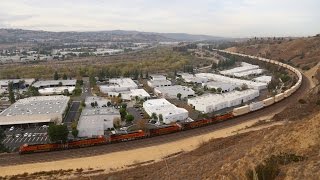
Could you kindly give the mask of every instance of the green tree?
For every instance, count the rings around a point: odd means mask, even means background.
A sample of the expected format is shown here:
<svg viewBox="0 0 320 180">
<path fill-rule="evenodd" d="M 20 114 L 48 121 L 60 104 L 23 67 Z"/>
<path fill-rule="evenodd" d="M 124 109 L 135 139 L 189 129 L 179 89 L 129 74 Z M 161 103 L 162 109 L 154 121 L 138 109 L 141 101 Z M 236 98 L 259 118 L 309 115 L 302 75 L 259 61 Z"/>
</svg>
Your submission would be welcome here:
<svg viewBox="0 0 320 180">
<path fill-rule="evenodd" d="M 54 80 L 58 80 L 59 79 L 59 75 L 57 71 L 55 71 L 54 76 L 54 78 L 53 76 Z"/>
<path fill-rule="evenodd" d="M 134 116 L 130 114 L 127 114 L 125 117 L 126 121 L 128 122 L 132 122 L 134 120 Z"/>
<path fill-rule="evenodd" d="M 78 129 L 74 128 L 72 130 L 72 134 L 74 138 L 78 137 L 78 133 L 79 133 Z"/>
<path fill-rule="evenodd" d="M 63 84 L 64 83 L 60 82 L 59 81 L 58 86 L 62 86 Z"/>
<path fill-rule="evenodd" d="M 222 92 L 222 88 L 217 88 L 217 92 L 220 93 Z"/>
<path fill-rule="evenodd" d="M 9 82 L 8 87 L 9 95 L 9 99 L 11 103 L 11 104 L 15 103 L 15 98 L 13 90 L 13 82 Z"/>
<path fill-rule="evenodd" d="M 127 103 L 126 105 L 125 103 L 120 106 L 124 109 L 128 108 L 127 107 Z"/>
<path fill-rule="evenodd" d="M 65 80 L 69 79 L 68 78 L 66 74 L 65 75 L 64 73 L 62 78 Z"/>
<path fill-rule="evenodd" d="M 28 89 L 27 94 L 30 96 L 39 96 L 40 94 L 38 90 L 39 89 L 33 86 L 30 86 Z"/>
<path fill-rule="evenodd" d="M 157 120 L 158 118 L 156 113 L 152 113 L 151 117 L 153 120 Z"/>
<path fill-rule="evenodd" d="M 180 101 L 181 99 L 182 94 L 180 93 L 179 94 L 178 92 L 177 97 Z"/>
<path fill-rule="evenodd" d="M 66 142 L 68 137 L 69 131 L 66 125 L 57 125 L 51 124 L 50 126 L 49 124 L 48 133 L 49 137 L 52 142 Z"/>
<path fill-rule="evenodd" d="M 162 124 L 163 122 L 163 115 L 161 114 L 159 114 L 159 120 Z"/>
<path fill-rule="evenodd" d="M 120 111 L 121 118 L 124 119 L 127 114 L 127 112 L 125 108 L 120 108 L 119 113 Z"/>
<path fill-rule="evenodd" d="M 109 101 L 107 103 L 108 108 L 109 107 L 113 104 Z"/>
<path fill-rule="evenodd" d="M 0 126 L 0 152 L 6 152 L 7 150 L 7 149 L 2 143 L 6 136 L 4 131 Z"/>
</svg>

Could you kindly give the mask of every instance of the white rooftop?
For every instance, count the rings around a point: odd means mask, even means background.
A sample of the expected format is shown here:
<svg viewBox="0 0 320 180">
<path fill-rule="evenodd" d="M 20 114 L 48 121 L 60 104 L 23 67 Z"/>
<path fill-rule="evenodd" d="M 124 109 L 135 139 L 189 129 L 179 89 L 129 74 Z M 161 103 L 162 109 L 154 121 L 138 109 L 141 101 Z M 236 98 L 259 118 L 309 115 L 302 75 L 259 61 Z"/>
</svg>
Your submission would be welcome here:
<svg viewBox="0 0 320 180">
<path fill-rule="evenodd" d="M 237 67 L 232 69 L 221 71 L 220 70 L 220 74 L 227 75 L 235 75 L 233 74 L 238 73 L 251 70 L 258 69 L 259 67 L 260 66 L 250 64 L 248 63 L 242 62 L 241 65 L 241 67 Z"/>
<path fill-rule="evenodd" d="M 163 99 L 152 99 L 148 100 L 143 103 L 143 106 L 148 114 L 151 116 L 152 112 L 156 113 L 157 115 L 162 114 L 165 118 L 165 116 L 169 116 L 174 114 L 187 113 L 189 112 L 185 109 L 176 107 L 176 106 L 172 104 L 168 101 L 167 100 L 162 98 Z"/>
<path fill-rule="evenodd" d="M 264 89 L 268 86 L 267 85 L 266 83 L 258 82 L 254 82 L 250 80 L 245 80 L 234 78 L 232 78 L 221 75 L 210 73 L 200 73 L 195 75 L 198 77 L 205 77 L 209 79 L 210 80 L 223 82 L 228 83 L 235 85 L 239 87 L 243 85 L 244 84 L 248 85 L 249 88 L 258 89 Z"/>
<path fill-rule="evenodd" d="M 265 71 L 262 69 L 253 69 L 255 70 L 250 70 L 242 72 L 239 72 L 232 74 L 236 77 L 245 77 L 250 75 L 254 75 L 261 74 Z"/>
<path fill-rule="evenodd" d="M 109 84 L 107 85 L 102 85 L 100 86 L 100 90 L 105 93 L 110 92 L 128 91 L 132 89 L 137 89 L 138 87 L 138 86 L 132 79 L 128 78 L 114 78 L 109 80 Z"/>
<path fill-rule="evenodd" d="M 35 123 L 36 122 L 48 122 L 54 120 L 53 118 L 57 117 L 61 117 L 65 110 L 69 101 L 70 97 L 64 96 L 34 96 L 36 97 L 31 97 L 19 100 L 8 108 L 4 110 L 4 111 L 0 113 L 0 125 L 7 124 Z"/>
<path fill-rule="evenodd" d="M 269 83 L 272 79 L 272 76 L 260 76 L 253 79 L 253 80 L 257 82 Z"/>
<path fill-rule="evenodd" d="M 65 90 L 69 90 L 67 91 L 71 94 L 74 91 L 75 87 L 72 87 L 63 86 L 59 87 L 55 87 L 47 88 L 39 89 L 39 93 L 42 95 L 46 95 L 59 94 L 63 94 Z"/>
<path fill-rule="evenodd" d="M 176 85 L 172 86 L 156 87 L 154 90 L 155 92 L 160 93 L 164 95 L 169 97 L 170 98 L 177 98 L 177 94 L 180 93 L 182 96 L 183 97 L 191 96 L 195 94 L 195 93 L 191 88 L 179 85 Z"/>
<path fill-rule="evenodd" d="M 4 80 L 0 80 L 0 87 L 2 86 L 6 86 L 10 83 L 9 82 L 17 83 L 21 81 L 23 81 L 26 83 L 24 84 L 29 84 L 29 85 L 33 83 L 35 80 L 36 79 L 2 79 Z"/>
</svg>

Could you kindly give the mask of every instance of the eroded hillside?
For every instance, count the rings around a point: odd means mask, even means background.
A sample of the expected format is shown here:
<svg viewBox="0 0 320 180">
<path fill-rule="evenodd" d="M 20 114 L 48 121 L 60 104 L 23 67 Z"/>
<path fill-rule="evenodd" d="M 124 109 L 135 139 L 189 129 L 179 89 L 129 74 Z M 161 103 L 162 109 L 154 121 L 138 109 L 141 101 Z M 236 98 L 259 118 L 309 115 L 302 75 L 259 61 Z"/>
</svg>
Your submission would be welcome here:
<svg viewBox="0 0 320 180">
<path fill-rule="evenodd" d="M 314 66 L 320 62 L 320 36 L 305 38 L 292 39 L 282 39 L 278 38 L 272 39 L 273 38 L 261 40 L 257 39 L 252 39 L 245 43 L 240 44 L 236 47 L 228 48 L 228 50 L 235 52 L 241 52 L 239 53 L 249 54 L 257 56 L 261 56 L 281 61 L 306 69 L 310 68 Z"/>
</svg>

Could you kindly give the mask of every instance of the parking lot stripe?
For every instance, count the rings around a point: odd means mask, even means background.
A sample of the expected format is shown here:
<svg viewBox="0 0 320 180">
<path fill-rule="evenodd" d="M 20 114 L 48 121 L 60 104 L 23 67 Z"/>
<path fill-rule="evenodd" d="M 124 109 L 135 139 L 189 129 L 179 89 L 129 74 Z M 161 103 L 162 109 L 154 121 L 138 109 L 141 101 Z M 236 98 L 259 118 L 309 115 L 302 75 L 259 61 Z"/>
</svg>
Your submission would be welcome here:
<svg viewBox="0 0 320 180">
<path fill-rule="evenodd" d="M 44 141 L 47 141 L 48 137 L 45 137 Z"/>
<path fill-rule="evenodd" d="M 43 137 L 40 137 L 40 141 L 44 140 L 43 139 Z"/>
<path fill-rule="evenodd" d="M 19 139 L 20 138 L 16 138 L 16 140 L 14 142 L 16 143 Z"/>
<path fill-rule="evenodd" d="M 38 136 L 36 141 L 40 140 L 39 139 L 39 138 Z"/>
<path fill-rule="evenodd" d="M 33 137 L 31 141 L 31 142 L 35 140 L 35 137 Z"/>
</svg>

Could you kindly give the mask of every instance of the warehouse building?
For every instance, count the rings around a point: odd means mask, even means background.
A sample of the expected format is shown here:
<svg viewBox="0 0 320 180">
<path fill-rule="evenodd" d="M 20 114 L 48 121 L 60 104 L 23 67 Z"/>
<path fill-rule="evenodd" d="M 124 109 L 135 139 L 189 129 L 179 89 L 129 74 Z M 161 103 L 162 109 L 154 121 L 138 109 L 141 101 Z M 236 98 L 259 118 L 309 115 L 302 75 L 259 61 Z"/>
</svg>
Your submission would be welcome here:
<svg viewBox="0 0 320 180">
<path fill-rule="evenodd" d="M 109 84 L 107 85 L 100 85 L 100 91 L 107 94 L 111 92 L 115 92 L 130 91 L 132 89 L 137 89 L 138 87 L 138 86 L 132 79 L 128 78 L 114 78 L 109 80 Z"/>
<path fill-rule="evenodd" d="M 165 76 L 161 75 L 151 75 L 150 78 L 147 83 L 149 87 L 154 88 L 159 87 L 170 86 L 172 85 L 171 81 L 167 80 Z"/>
<path fill-rule="evenodd" d="M 195 75 L 198 77 L 204 77 L 209 78 L 207 79 L 213 81 L 229 83 L 235 86 L 240 88 L 245 84 L 250 88 L 259 90 L 266 89 L 267 87 L 267 83 L 260 82 L 256 82 L 249 80 L 245 80 L 234 78 L 228 77 L 221 75 L 209 73 L 199 73 Z"/>
<path fill-rule="evenodd" d="M 221 89 L 221 93 L 223 93 L 233 91 L 236 87 L 236 86 L 229 83 L 220 82 L 214 81 L 209 81 L 211 82 L 203 83 L 202 86 L 207 86 L 208 89 L 214 89 L 216 90 Z"/>
<path fill-rule="evenodd" d="M 220 74 L 225 75 L 231 76 L 235 76 L 236 73 L 246 72 L 247 71 L 254 70 L 259 68 L 259 66 L 250 64 L 248 63 L 242 62 L 241 65 L 241 67 L 237 67 L 232 69 L 221 71 L 220 70 Z"/>
<path fill-rule="evenodd" d="M 150 99 L 150 95 L 143 89 L 132 89 L 126 93 L 122 93 L 121 95 L 122 99 L 127 100 L 134 100 L 137 96 L 140 99 Z"/>
<path fill-rule="evenodd" d="M 256 69 L 252 70 L 241 72 L 234 73 L 234 76 L 237 77 L 248 77 L 254 75 L 259 75 L 263 73 L 265 71 L 262 69 Z"/>
<path fill-rule="evenodd" d="M 111 101 L 102 97 L 92 96 L 85 98 L 85 102 L 86 106 L 83 110 L 79 119 L 78 123 L 77 128 L 79 132 L 78 136 L 81 137 L 92 137 L 102 135 L 104 135 L 105 130 L 107 130 L 114 127 L 114 120 L 118 118 L 118 119 L 122 118 L 120 116 L 119 110 L 118 110 L 113 107 L 108 107 L 107 104 Z M 91 103 L 94 103 L 96 107 L 92 107 Z"/>
<path fill-rule="evenodd" d="M 33 124 L 44 123 L 48 123 L 53 122 L 58 124 L 62 123 L 62 120 L 64 116 L 69 103 L 70 97 L 64 96 L 36 96 L 18 100 L 17 102 L 13 104 L 2 112 L 0 114 L 0 126 L 11 125 Z"/>
<path fill-rule="evenodd" d="M 29 87 L 35 80 L 36 79 L 3 79 L 5 80 L 0 80 L 0 91 L 5 92 L 8 90 L 8 86 L 11 81 L 13 84 L 13 89 L 25 89 Z"/>
<path fill-rule="evenodd" d="M 35 88 L 41 89 L 55 87 L 63 87 L 61 86 L 68 87 L 75 87 L 76 85 L 76 80 L 42 80 L 44 81 L 39 81 L 35 82 L 32 86 L 37 87 Z"/>
<path fill-rule="evenodd" d="M 86 108 L 83 110 L 78 122 L 77 128 L 79 132 L 78 136 L 81 137 L 92 137 L 97 136 L 104 135 L 105 130 L 107 130 L 114 127 L 114 120 L 119 119 L 121 118 L 118 110 L 112 107 L 105 107 L 103 108 Z"/>
<path fill-rule="evenodd" d="M 177 107 L 169 102 L 165 99 L 150 99 L 152 100 L 147 100 L 147 101 L 143 103 L 143 107 L 147 113 L 151 118 L 153 112 L 154 114 L 155 112 L 158 117 L 161 113 L 163 117 L 163 122 L 166 124 L 170 124 L 170 123 L 178 121 L 182 121 L 188 118 L 188 112 L 186 109 L 180 108 Z"/>
<path fill-rule="evenodd" d="M 155 94 L 160 97 L 166 98 L 177 99 L 177 94 L 181 93 L 181 98 L 190 97 L 194 96 L 195 94 L 195 93 L 191 88 L 179 85 L 174 85 L 176 86 L 159 87 L 155 88 L 154 91 Z"/>
<path fill-rule="evenodd" d="M 196 77 L 195 75 L 187 73 L 180 73 L 177 75 L 181 76 L 181 77 L 185 82 L 190 83 L 196 83 L 198 84 L 205 83 L 209 80 L 207 78 L 203 77 Z"/>
<path fill-rule="evenodd" d="M 75 88 L 76 87 L 72 87 L 63 86 L 59 87 L 55 87 L 47 88 L 40 89 L 38 90 L 41 95 L 61 95 L 66 93 L 67 92 L 71 94 L 72 94 Z"/>
<path fill-rule="evenodd" d="M 197 110 L 203 113 L 209 113 L 213 112 L 218 111 L 225 108 L 236 106 L 254 99 L 255 98 L 259 96 L 259 92 L 258 90 L 248 89 L 249 90 L 239 91 L 234 91 L 222 94 L 209 94 L 193 98 L 188 99 L 188 104 L 192 106 Z"/>
<path fill-rule="evenodd" d="M 258 82 L 266 83 L 269 84 L 271 82 L 272 78 L 272 76 L 268 76 L 264 75 L 266 76 L 260 76 L 253 79 L 253 81 Z"/>
</svg>

